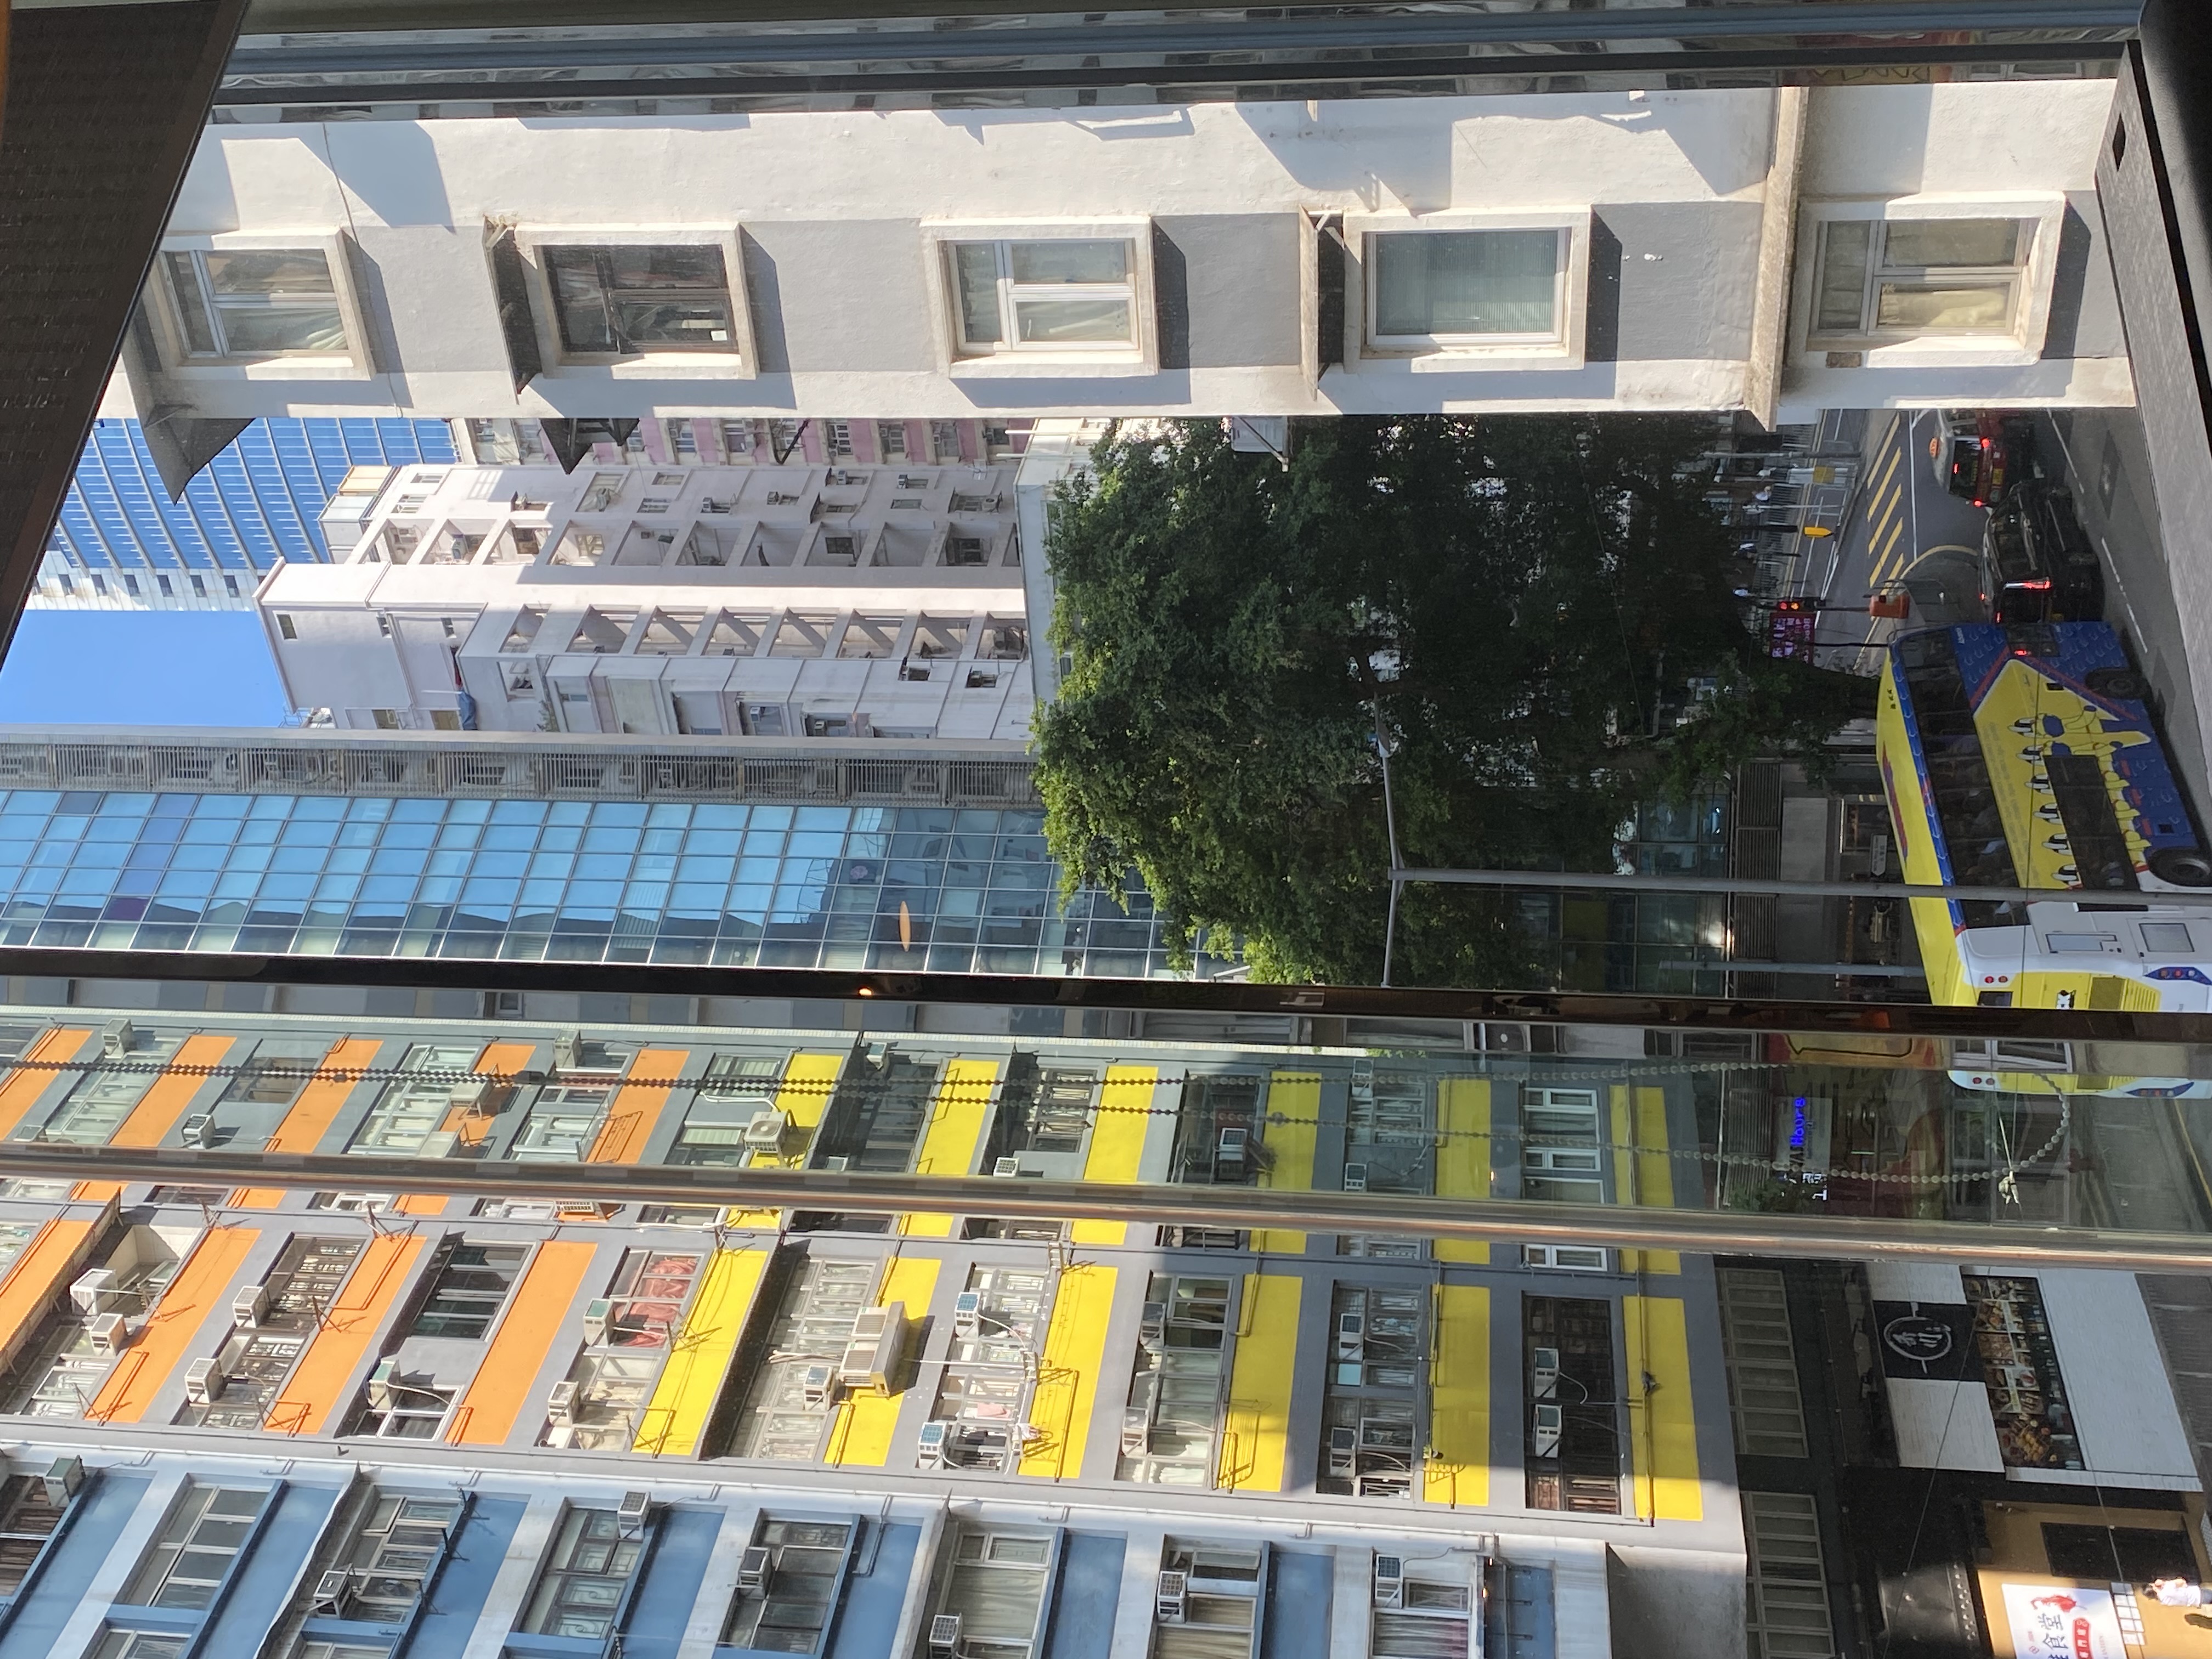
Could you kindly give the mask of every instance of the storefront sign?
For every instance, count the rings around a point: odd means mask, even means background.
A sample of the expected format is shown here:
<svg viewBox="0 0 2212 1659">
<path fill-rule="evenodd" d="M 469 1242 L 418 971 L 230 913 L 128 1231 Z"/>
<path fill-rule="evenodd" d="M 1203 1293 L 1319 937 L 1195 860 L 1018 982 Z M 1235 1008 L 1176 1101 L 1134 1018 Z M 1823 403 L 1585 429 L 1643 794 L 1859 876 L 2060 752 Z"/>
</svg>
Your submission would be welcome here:
<svg viewBox="0 0 2212 1659">
<path fill-rule="evenodd" d="M 2109 1590 L 2007 1582 L 2002 1585 L 2006 1619 L 2012 1633 L 2014 1659 L 2127 1659 L 2116 1610 Z"/>
<path fill-rule="evenodd" d="M 1972 1361 L 1971 1313 L 1966 1304 L 1876 1301 L 1874 1307 L 1884 1374 L 1891 1378 L 1954 1380 L 1980 1373 Z"/>
<path fill-rule="evenodd" d="M 2002 1460 L 2008 1468 L 2081 1469 L 2084 1464 L 2038 1281 L 2033 1279 L 1961 1274 L 1972 1316 L 1974 1345 L 1990 1404 Z"/>
</svg>

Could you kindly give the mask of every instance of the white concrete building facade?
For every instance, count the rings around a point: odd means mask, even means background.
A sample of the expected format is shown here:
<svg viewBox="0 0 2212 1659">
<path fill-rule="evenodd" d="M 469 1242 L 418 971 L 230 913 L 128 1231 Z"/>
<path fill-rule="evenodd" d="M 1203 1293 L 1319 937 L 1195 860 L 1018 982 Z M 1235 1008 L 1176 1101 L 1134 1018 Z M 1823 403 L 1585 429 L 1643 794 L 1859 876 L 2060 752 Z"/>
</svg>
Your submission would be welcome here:
<svg viewBox="0 0 2212 1659">
<path fill-rule="evenodd" d="M 1747 410 L 1771 422 L 1826 406 L 2126 404 L 2133 397 L 2094 186 L 2112 82 L 2081 81 L 1159 106 L 228 125 L 210 129 L 176 209 L 128 360 L 137 402 L 210 414 L 408 412 L 450 417 L 857 418 L 899 423 L 1077 414 L 1261 415 L 1537 410 Z"/>
<path fill-rule="evenodd" d="M 436 465 L 356 469 L 322 515 L 334 563 L 283 566 L 262 584 L 256 599 L 289 696 L 341 728 L 589 732 L 707 737 L 942 739 L 1019 751 L 1033 707 L 1012 469 L 983 465 L 818 467 L 791 455 L 785 465 L 678 466 Z"/>
</svg>

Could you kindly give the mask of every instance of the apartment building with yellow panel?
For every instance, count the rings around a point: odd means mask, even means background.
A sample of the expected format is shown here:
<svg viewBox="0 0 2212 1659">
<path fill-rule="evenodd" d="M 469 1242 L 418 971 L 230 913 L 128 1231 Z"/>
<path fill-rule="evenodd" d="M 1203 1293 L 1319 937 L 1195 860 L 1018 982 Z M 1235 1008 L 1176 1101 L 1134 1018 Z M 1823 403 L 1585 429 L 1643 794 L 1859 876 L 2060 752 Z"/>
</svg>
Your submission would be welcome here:
<svg viewBox="0 0 2212 1659">
<path fill-rule="evenodd" d="M 1629 1610 L 1672 1598 L 1700 1610 L 1699 1628 L 1740 1631 L 1744 1559 L 1712 1271 L 1703 1260 L 1382 1235 L 941 1212 L 895 1216 L 515 1196 L 410 1199 L 372 1189 L 9 1182 L 0 1188 L 0 1412 L 68 1444 L 330 1467 L 340 1458 L 506 1481 L 602 1482 L 630 1492 L 796 1493 L 750 1513 L 738 1556 L 826 1505 L 890 1516 L 916 1497 L 1017 1526 L 945 1521 L 873 1645 L 795 1648 L 675 1634 L 665 1651 L 933 1655 L 927 1621 L 957 1613 L 992 1659 L 1462 1655 L 1486 1618 L 1504 1652 L 1603 1653 Z M 157 1091 L 161 1146 L 572 1166 L 642 1164 L 1069 1180 L 1146 1189 L 1164 1218 L 1193 1186 L 1665 1203 L 1690 1101 L 1664 1074 L 1591 1087 L 1468 1057 L 1127 1038 L 843 1029 L 841 1011 L 693 1006 L 667 1023 L 552 1017 L 453 998 L 403 1018 L 324 994 L 258 1014 L 75 1006 L 0 1029 L 18 1137 L 120 1145 Z M 687 1522 L 706 1583 L 738 1521 Z M 660 1654 L 647 1622 L 625 1625 L 625 1654 Z"/>
</svg>

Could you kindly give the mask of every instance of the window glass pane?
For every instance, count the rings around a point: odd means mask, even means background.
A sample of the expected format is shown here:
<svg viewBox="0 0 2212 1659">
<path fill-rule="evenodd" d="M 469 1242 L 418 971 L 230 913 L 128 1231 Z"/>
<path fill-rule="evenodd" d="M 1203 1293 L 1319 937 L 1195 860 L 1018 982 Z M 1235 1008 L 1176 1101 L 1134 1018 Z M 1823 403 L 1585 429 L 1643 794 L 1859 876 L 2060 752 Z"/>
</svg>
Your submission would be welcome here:
<svg viewBox="0 0 2212 1659">
<path fill-rule="evenodd" d="M 1018 283 L 1117 283 L 1126 280 L 1128 244 L 1119 240 L 1052 240 L 1017 242 L 1009 245 L 1012 279 Z"/>
<path fill-rule="evenodd" d="M 222 322 L 230 351 L 240 355 L 269 352 L 344 352 L 347 349 L 347 338 L 341 313 L 335 307 L 226 307 Z"/>
<path fill-rule="evenodd" d="M 2003 266 L 2016 263 L 2022 223 L 2014 219 L 1944 219 L 1923 221 L 1892 221 L 1884 226 L 1886 262 L 1892 266 Z"/>
<path fill-rule="evenodd" d="M 1121 342 L 1130 338 L 1129 306 L 1125 300 L 1018 301 L 1015 307 L 1020 341 L 1030 343 Z"/>
<path fill-rule="evenodd" d="M 2008 285 L 1962 286 L 1885 283 L 1879 285 L 1876 312 L 1877 325 L 1884 328 L 1981 331 L 2005 328 L 2008 320 L 2010 289 Z"/>
<path fill-rule="evenodd" d="M 974 343 L 997 343 L 1003 338 L 997 298 L 998 261 L 995 244 L 964 243 L 954 246 L 953 256 L 963 337 Z"/>
<path fill-rule="evenodd" d="M 552 276 L 564 344 L 574 351 L 611 351 L 616 345 L 596 261 L 590 249 L 551 248 L 545 251 L 546 265 Z"/>
<path fill-rule="evenodd" d="M 319 249 L 209 252 L 202 256 L 210 287 L 216 296 L 332 294 L 334 290 L 326 257 Z"/>
<path fill-rule="evenodd" d="M 710 246 L 615 246 L 603 251 L 614 284 L 620 289 L 683 289 L 719 290 L 726 286 L 722 250 Z"/>
<path fill-rule="evenodd" d="M 1864 221 L 1836 221 L 1826 226 L 1816 303 L 1817 328 L 1825 331 L 1856 332 L 1863 326 L 1867 270 L 1872 225 Z"/>
<path fill-rule="evenodd" d="M 693 300 L 620 300 L 616 307 L 621 335 L 632 345 L 691 348 L 725 345 L 730 342 L 730 319 L 727 302 L 718 298 Z"/>
<path fill-rule="evenodd" d="M 198 278 L 194 259 L 190 253 L 169 253 L 166 257 L 174 300 L 189 350 L 198 355 L 216 356 L 218 349 Z"/>
<path fill-rule="evenodd" d="M 1377 238 L 1376 331 L 1383 337 L 1546 333 L 1554 329 L 1556 276 L 1560 237 L 1554 230 L 1385 234 Z"/>
</svg>

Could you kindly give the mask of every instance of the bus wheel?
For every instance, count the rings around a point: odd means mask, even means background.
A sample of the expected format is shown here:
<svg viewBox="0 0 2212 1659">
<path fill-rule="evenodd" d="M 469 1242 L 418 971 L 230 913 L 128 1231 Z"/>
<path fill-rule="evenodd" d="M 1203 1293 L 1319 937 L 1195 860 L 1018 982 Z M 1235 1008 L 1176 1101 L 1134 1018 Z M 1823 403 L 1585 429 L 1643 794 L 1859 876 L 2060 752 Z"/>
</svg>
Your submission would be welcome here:
<svg viewBox="0 0 2212 1659">
<path fill-rule="evenodd" d="M 2212 887 L 2212 859 L 2196 848 L 2153 848 L 2148 860 L 2150 873 L 2163 881 L 2179 887 Z"/>
<path fill-rule="evenodd" d="M 2085 678 L 2085 685 L 2092 694 L 2122 700 L 2142 701 L 2149 696 L 2150 687 L 2142 676 L 2130 670 L 2106 668 L 2091 671 Z"/>
</svg>

